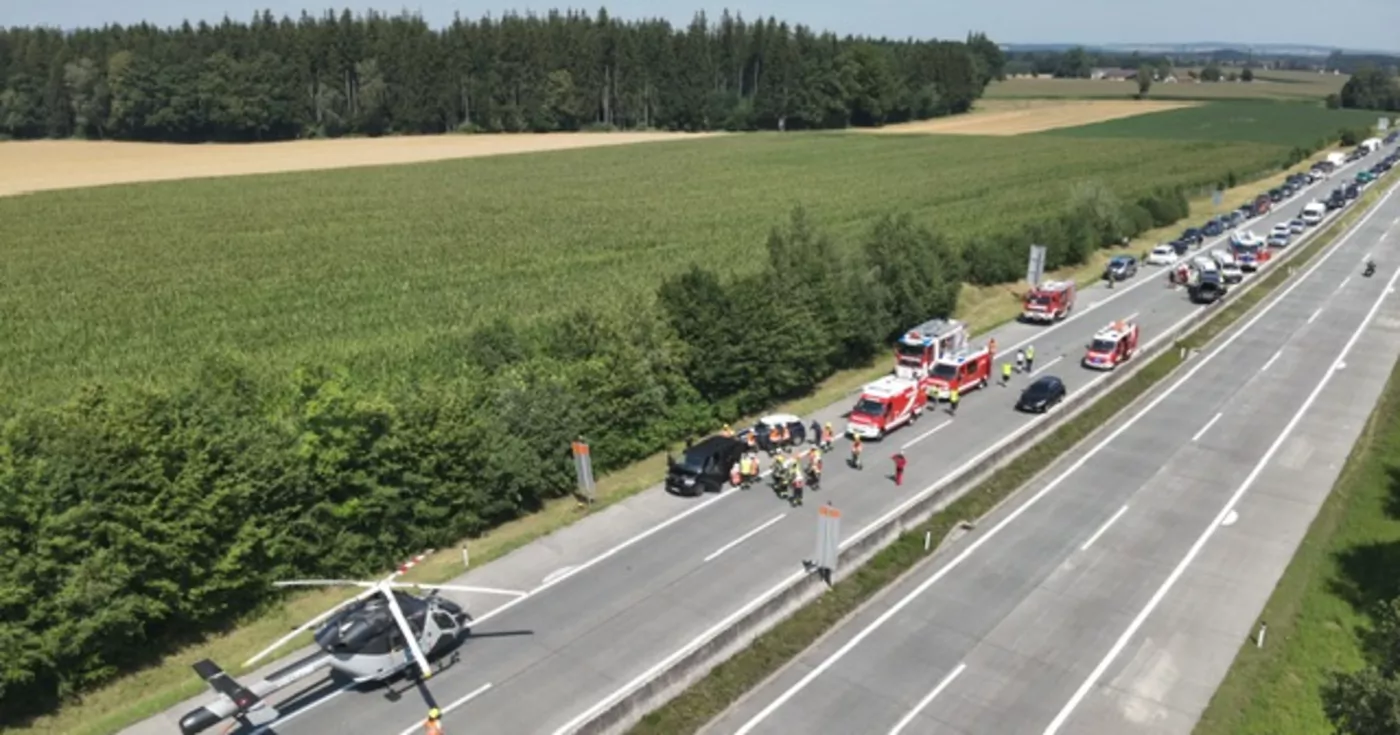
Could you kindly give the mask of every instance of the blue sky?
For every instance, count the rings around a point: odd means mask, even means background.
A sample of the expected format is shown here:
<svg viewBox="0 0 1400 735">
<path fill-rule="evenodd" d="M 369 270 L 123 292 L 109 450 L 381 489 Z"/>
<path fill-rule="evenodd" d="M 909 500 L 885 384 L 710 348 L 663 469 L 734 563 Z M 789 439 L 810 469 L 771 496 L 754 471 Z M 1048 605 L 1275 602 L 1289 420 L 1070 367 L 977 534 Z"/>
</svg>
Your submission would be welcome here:
<svg viewBox="0 0 1400 735">
<path fill-rule="evenodd" d="M 1172 0 L 1168 2 L 1125 2 L 1121 0 L 841 0 L 781 0 L 710 3 L 705 0 L 618 0 L 574 6 L 592 11 L 605 4 L 613 15 L 623 17 L 660 16 L 683 23 L 699 8 L 716 15 L 726 6 L 748 17 L 772 16 L 842 33 L 949 38 L 962 36 L 970 29 L 984 30 L 998 42 L 1065 42 L 1088 43 L 1223 41 L 1246 43 L 1294 43 L 1355 48 L 1400 49 L 1400 0 L 1202 0 Z M 241 20 L 266 7 L 279 15 L 333 7 L 288 0 L 52 0 L 3 0 L 0 25 L 56 25 L 64 28 L 145 21 L 171 26 L 185 19 L 217 21 L 225 14 Z M 403 8 L 419 13 L 434 25 L 446 24 L 455 10 L 468 18 L 510 9 L 542 11 L 569 5 L 544 2 L 521 4 L 467 0 L 399 0 L 404 4 L 350 5 L 355 11 L 370 7 L 395 13 Z"/>
</svg>

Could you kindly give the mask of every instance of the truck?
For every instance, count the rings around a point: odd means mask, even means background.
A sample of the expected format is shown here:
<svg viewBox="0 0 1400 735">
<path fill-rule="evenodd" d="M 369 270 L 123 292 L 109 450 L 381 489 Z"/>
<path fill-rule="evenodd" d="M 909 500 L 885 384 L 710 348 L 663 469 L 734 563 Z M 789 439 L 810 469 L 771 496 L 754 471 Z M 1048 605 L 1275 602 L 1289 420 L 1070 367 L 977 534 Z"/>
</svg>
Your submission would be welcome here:
<svg viewBox="0 0 1400 735">
<path fill-rule="evenodd" d="M 949 397 L 953 388 L 957 389 L 960 394 L 978 388 L 985 387 L 990 381 L 994 356 L 989 346 L 973 351 L 965 351 L 939 359 L 924 384 L 926 395 L 933 400 L 943 400 Z"/>
<path fill-rule="evenodd" d="M 917 420 L 927 406 L 927 397 L 918 379 L 889 375 L 863 387 L 856 404 L 849 415 L 845 433 L 849 436 L 858 436 L 864 439 L 879 439 L 903 425 Z"/>
<path fill-rule="evenodd" d="M 1024 298 L 1022 317 L 1022 321 L 1047 323 L 1061 320 L 1071 312 L 1075 302 L 1076 288 L 1073 281 L 1050 281 L 1033 288 Z"/>
<path fill-rule="evenodd" d="M 1111 323 L 1096 333 L 1087 348 L 1083 363 L 1085 367 L 1093 369 L 1113 369 L 1130 359 L 1137 349 L 1139 334 L 1139 328 L 1136 323 L 1126 320 L 1119 320 Z"/>
<path fill-rule="evenodd" d="M 966 348 L 968 333 L 967 325 L 960 321 L 948 319 L 932 319 L 905 332 L 895 343 L 895 376 L 919 381 L 926 379 L 937 362 L 942 356 L 954 354 Z"/>
<path fill-rule="evenodd" d="M 1378 151 L 1382 147 L 1382 142 L 1380 138 L 1373 137 L 1362 141 L 1358 147 L 1363 150 L 1368 154 Z"/>
</svg>

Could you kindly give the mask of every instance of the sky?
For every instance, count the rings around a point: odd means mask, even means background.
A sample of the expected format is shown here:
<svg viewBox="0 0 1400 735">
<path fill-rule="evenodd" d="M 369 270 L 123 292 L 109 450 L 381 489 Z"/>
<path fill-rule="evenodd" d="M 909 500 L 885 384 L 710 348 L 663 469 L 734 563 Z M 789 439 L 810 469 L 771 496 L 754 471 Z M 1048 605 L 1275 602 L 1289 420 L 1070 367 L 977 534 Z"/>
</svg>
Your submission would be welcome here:
<svg viewBox="0 0 1400 735">
<path fill-rule="evenodd" d="M 421 15 L 434 27 L 449 23 L 455 11 L 468 19 L 512 10 L 521 12 L 573 7 L 594 11 L 602 5 L 618 18 L 663 17 L 677 23 L 685 23 L 700 9 L 715 17 L 726 7 L 748 18 L 769 16 L 843 34 L 930 38 L 963 38 L 969 30 L 981 30 L 1000 43 L 1181 43 L 1199 41 L 1223 41 L 1247 44 L 1293 44 L 1400 51 L 1400 0 L 1236 0 L 1179 0 L 1139 3 L 1117 0 L 787 0 L 712 2 L 705 0 L 596 0 L 586 5 L 574 0 L 513 3 L 508 0 L 388 0 L 383 4 L 363 4 L 365 0 L 342 0 L 342 5 L 306 4 L 307 0 L 41 0 L 0 0 L 0 26 L 48 25 L 69 28 L 147 21 L 163 26 L 177 25 L 184 20 L 218 22 L 224 15 L 244 21 L 263 9 L 296 17 L 304 10 L 348 7 L 357 12 L 370 8 L 391 13 L 407 10 Z"/>
</svg>

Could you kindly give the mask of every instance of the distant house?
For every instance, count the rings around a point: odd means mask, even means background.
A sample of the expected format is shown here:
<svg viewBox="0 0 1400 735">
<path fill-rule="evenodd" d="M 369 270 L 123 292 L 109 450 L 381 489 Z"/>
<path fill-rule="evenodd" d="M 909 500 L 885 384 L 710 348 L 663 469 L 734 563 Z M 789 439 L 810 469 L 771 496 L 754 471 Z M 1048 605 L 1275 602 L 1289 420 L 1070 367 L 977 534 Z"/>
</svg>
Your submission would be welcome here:
<svg viewBox="0 0 1400 735">
<path fill-rule="evenodd" d="M 1109 68 L 1096 68 L 1091 71 L 1090 78 L 1096 80 L 1121 81 L 1134 80 L 1137 76 L 1137 69 Z"/>
</svg>

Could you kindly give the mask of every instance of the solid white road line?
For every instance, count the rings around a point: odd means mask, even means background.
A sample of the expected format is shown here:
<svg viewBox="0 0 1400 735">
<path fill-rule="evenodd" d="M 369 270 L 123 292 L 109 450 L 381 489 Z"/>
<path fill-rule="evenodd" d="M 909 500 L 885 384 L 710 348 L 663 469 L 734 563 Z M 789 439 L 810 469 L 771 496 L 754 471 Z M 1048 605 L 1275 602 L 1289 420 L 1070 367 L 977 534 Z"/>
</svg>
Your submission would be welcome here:
<svg viewBox="0 0 1400 735">
<path fill-rule="evenodd" d="M 440 713 L 444 716 L 474 699 L 492 688 L 492 683 L 487 683 L 440 709 Z M 402 731 L 399 735 L 412 735 L 421 731 L 424 726 L 420 723 L 409 727 Z"/>
<path fill-rule="evenodd" d="M 773 525 L 785 518 L 786 514 L 784 512 L 748 532 L 731 542 L 723 546 L 703 559 L 704 562 L 709 562 L 731 549 Z"/>
<path fill-rule="evenodd" d="M 1320 257 L 1299 277 L 1241 327 L 1236 327 L 1229 336 L 1157 397 L 1073 463 L 1070 467 L 970 544 L 909 593 L 895 603 L 840 648 L 816 666 L 741 727 L 734 735 L 746 735 L 787 702 L 925 592 L 1047 495 L 1107 446 L 1192 378 L 1240 337 L 1249 333 L 1251 327 L 1281 303 L 1334 255 L 1379 209 L 1396 190 L 1392 191 L 1375 204 L 1372 210 Z M 851 541 L 877 527 L 883 520 L 870 525 Z M 1033 421 L 1007 438 L 1015 437 L 1037 422 Z M 946 480 L 935 484 L 917 498 L 942 485 Z M 966 470 L 961 467 L 954 475 Z M 908 500 L 897 511 L 908 505 Z M 1000 443 L 991 450 L 999 449 Z"/>
<path fill-rule="evenodd" d="M 571 566 L 566 566 L 552 572 L 543 579 L 542 583 L 548 583 L 570 572 L 574 568 Z"/>
<path fill-rule="evenodd" d="M 1191 442 L 1196 442 L 1223 416 L 1223 412 L 1218 413 L 1209 421 L 1192 437 Z"/>
<path fill-rule="evenodd" d="M 1318 308 L 1309 318 L 1307 321 L 1309 324 L 1313 322 L 1321 312 L 1324 309 Z"/>
<path fill-rule="evenodd" d="M 890 730 L 889 735 L 897 735 L 914 720 L 916 716 L 960 675 L 966 667 L 966 663 L 960 663 L 954 670 L 941 680 L 933 690 L 927 695 Z"/>
<path fill-rule="evenodd" d="M 1272 365 L 1281 355 L 1283 350 L 1281 348 L 1269 359 L 1261 369 L 1260 373 L 1267 371 Z"/>
<path fill-rule="evenodd" d="M 1030 375 L 1032 378 L 1048 368 L 1064 359 L 1064 354 L 1042 365 L 1040 368 L 1035 369 Z"/>
<path fill-rule="evenodd" d="M 931 429 L 916 437 L 902 446 L 901 449 L 907 449 L 918 443 L 924 439 L 949 425 L 953 421 L 949 419 Z"/>
<path fill-rule="evenodd" d="M 1134 312 L 1123 319 L 1126 321 L 1131 321 L 1135 319 L 1140 316 L 1140 312 Z"/>
<path fill-rule="evenodd" d="M 1183 574 L 1224 520 L 1254 483 L 1337 372 L 1336 367 L 1349 353 L 1376 315 L 1388 294 L 1382 293 L 1316 386 L 1233 495 L 1228 500 L 1165 581 L 1131 623 L 1107 654 L 1085 680 L 1046 729 L 1044 735 L 1055 735 L 1112 663 Z M 1392 276 L 1388 286 L 1393 286 L 1400 274 L 1399 270 Z"/>
<path fill-rule="evenodd" d="M 1080 547 L 1080 551 L 1085 551 L 1105 533 L 1111 525 L 1123 515 L 1128 510 L 1128 506 L 1124 505 L 1111 517 Z"/>
</svg>

